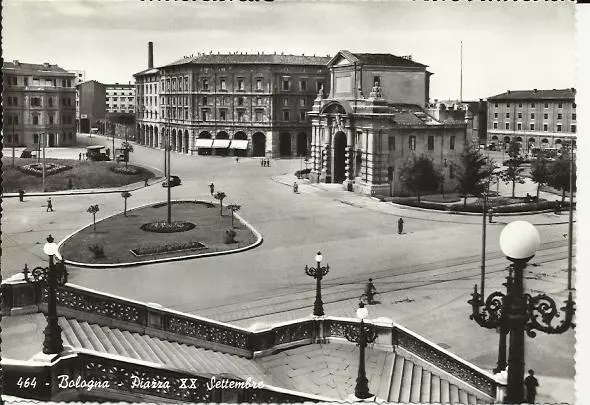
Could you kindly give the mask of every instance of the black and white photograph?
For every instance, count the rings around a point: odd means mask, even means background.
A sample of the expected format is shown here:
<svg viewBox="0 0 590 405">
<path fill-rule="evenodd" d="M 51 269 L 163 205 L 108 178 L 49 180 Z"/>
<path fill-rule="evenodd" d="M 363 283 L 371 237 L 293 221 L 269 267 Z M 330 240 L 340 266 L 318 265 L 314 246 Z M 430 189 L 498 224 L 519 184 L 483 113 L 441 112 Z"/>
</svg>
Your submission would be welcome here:
<svg viewBox="0 0 590 405">
<path fill-rule="evenodd" d="M 584 348 L 581 331 L 588 330 L 581 268 L 583 216 L 578 214 L 578 188 L 584 193 L 584 128 L 588 128 L 588 83 L 583 83 L 583 20 L 590 24 L 590 6 L 569 1 L 241 0 L 156 1 L 142 0 L 4 0 L 2 5 L 1 296 L 1 395 L 6 404 L 77 403 L 327 403 L 378 402 L 406 404 L 578 404 L 590 399 L 581 380 Z"/>
</svg>

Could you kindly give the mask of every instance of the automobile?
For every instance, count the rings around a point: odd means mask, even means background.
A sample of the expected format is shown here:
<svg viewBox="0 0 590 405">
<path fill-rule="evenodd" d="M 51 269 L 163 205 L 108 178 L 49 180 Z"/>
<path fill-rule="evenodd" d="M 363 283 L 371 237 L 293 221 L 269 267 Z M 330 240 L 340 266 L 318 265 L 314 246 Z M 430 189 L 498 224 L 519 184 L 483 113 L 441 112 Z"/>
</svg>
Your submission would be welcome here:
<svg viewBox="0 0 590 405">
<path fill-rule="evenodd" d="M 172 187 L 177 186 L 181 184 L 181 179 L 177 176 L 170 175 L 170 187 Z M 168 183 L 166 179 L 162 184 L 163 187 L 168 187 Z"/>
<path fill-rule="evenodd" d="M 127 162 L 127 155 L 123 154 L 120 154 L 116 156 L 116 162 Z"/>
</svg>

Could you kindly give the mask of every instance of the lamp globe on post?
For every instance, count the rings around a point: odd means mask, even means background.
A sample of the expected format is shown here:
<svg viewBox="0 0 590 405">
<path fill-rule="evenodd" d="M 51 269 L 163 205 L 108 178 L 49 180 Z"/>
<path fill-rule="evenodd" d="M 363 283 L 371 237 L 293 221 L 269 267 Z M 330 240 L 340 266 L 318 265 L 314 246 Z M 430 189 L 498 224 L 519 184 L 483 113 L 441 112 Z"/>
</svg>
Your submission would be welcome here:
<svg viewBox="0 0 590 405">
<path fill-rule="evenodd" d="M 525 327 L 528 317 L 523 284 L 523 272 L 528 262 L 535 254 L 540 244 L 540 235 L 533 225 L 525 221 L 513 221 L 502 230 L 499 242 L 502 251 L 512 263 L 513 279 L 506 297 L 507 311 L 506 321 L 510 335 L 509 346 L 507 393 L 504 403 L 522 403 L 525 399 L 524 393 L 525 353 L 524 347 L 525 341 Z"/>
<path fill-rule="evenodd" d="M 323 257 L 319 250 L 315 256 L 316 267 L 311 267 L 305 266 L 305 272 L 307 275 L 316 279 L 316 299 L 315 297 L 313 316 L 324 316 L 323 304 L 321 296 L 321 281 L 324 276 L 329 273 L 329 265 L 323 266 L 321 264 Z"/>
</svg>

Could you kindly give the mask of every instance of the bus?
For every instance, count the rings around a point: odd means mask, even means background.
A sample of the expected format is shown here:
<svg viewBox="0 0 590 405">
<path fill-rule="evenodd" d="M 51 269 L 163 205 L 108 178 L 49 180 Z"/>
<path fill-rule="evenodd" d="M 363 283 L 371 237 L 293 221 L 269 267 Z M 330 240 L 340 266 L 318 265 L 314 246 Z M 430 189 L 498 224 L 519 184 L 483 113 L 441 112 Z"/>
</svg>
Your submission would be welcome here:
<svg viewBox="0 0 590 405">
<path fill-rule="evenodd" d="M 539 158 L 539 157 L 552 160 L 557 158 L 561 153 L 561 149 L 559 148 L 532 148 L 531 150 L 531 154 L 533 158 Z"/>
</svg>

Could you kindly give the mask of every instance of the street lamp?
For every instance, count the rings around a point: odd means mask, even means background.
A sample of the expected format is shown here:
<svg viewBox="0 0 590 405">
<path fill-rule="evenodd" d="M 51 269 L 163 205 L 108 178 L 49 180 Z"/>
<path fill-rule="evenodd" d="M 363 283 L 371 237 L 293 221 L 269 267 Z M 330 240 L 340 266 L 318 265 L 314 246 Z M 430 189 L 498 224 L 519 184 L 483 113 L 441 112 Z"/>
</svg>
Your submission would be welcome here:
<svg viewBox="0 0 590 405">
<path fill-rule="evenodd" d="M 550 334 L 560 334 L 575 326 L 573 319 L 575 312 L 575 303 L 570 289 L 565 305 L 560 309 L 566 313 L 563 319 L 558 325 L 551 325 L 554 319 L 560 317 L 555 300 L 543 293 L 536 296 L 524 293 L 523 282 L 523 272 L 529 260 L 533 257 L 540 244 L 540 238 L 535 226 L 525 221 L 514 221 L 507 225 L 503 230 L 500 236 L 500 246 L 502 251 L 511 262 L 509 275 L 506 284 L 507 290 L 506 294 L 496 291 L 490 294 L 484 302 L 482 294 L 478 293 L 476 284 L 472 295 L 472 299 L 468 301 L 472 306 L 472 313 L 469 318 L 474 320 L 481 326 L 488 328 L 500 328 L 510 335 L 509 347 L 507 393 L 504 402 L 512 404 L 525 402 L 523 386 L 524 376 L 524 332 L 533 339 L 536 335 L 535 329 Z"/>
<path fill-rule="evenodd" d="M 321 262 L 323 259 L 322 253 L 318 251 L 315 258 L 317 264 L 316 268 L 312 267 L 305 266 L 305 273 L 310 276 L 316 279 L 316 299 L 315 297 L 313 316 L 323 316 L 324 314 L 323 305 L 321 295 L 321 281 L 324 276 L 328 274 L 329 270 L 329 265 L 321 267 Z"/>
<path fill-rule="evenodd" d="M 50 234 L 43 248 L 44 253 L 49 256 L 49 267 L 39 267 L 29 270 L 26 263 L 23 272 L 25 281 L 29 283 L 43 285 L 47 285 L 48 307 L 46 318 L 47 320 L 47 325 L 44 331 L 43 353 L 48 354 L 58 354 L 63 351 L 63 343 L 61 335 L 62 331 L 58 323 L 56 292 L 57 287 L 61 287 L 67 283 L 68 274 L 62 257 L 60 262 L 54 264 L 54 256 L 59 256 L 58 247 L 53 238 Z"/>
<path fill-rule="evenodd" d="M 375 326 L 371 324 L 365 324 L 364 320 L 368 315 L 368 310 L 364 307 L 364 303 L 360 301 L 359 306 L 356 312 L 356 316 L 360 319 L 360 324 L 358 328 L 354 327 L 347 328 L 343 331 L 345 336 L 348 341 L 358 344 L 360 349 L 359 354 L 359 365 L 355 388 L 355 396 L 359 399 L 366 399 L 374 396 L 369 392 L 368 381 L 365 369 L 365 349 L 368 343 L 372 343 L 375 341 L 378 335 Z"/>
</svg>

